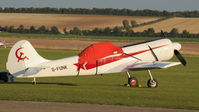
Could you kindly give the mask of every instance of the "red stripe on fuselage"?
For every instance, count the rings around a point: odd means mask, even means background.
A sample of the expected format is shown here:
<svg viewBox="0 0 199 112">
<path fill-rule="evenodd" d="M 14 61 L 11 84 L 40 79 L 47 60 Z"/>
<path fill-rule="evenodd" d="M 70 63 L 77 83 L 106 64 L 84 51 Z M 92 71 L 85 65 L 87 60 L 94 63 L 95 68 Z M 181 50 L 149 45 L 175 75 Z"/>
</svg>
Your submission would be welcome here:
<svg viewBox="0 0 199 112">
<path fill-rule="evenodd" d="M 124 54 L 122 54 L 118 56 L 109 57 L 100 59 L 98 61 L 96 66 L 96 63 L 89 63 L 85 62 L 85 64 L 81 65 L 78 64 L 80 63 L 73 64 L 76 66 L 80 69 L 80 68 L 86 70 L 93 69 L 91 68 L 96 68 L 98 65 L 98 67 L 104 65 L 117 61 L 125 58 L 130 57 L 127 55 L 133 56 L 143 53 L 148 52 L 146 51 L 150 51 L 150 49 L 145 49 L 147 50 L 136 51 L 138 52 L 129 53 L 128 55 Z M 151 49 L 155 49 L 160 48 L 168 45 L 162 45 L 160 46 L 154 47 Z"/>
</svg>

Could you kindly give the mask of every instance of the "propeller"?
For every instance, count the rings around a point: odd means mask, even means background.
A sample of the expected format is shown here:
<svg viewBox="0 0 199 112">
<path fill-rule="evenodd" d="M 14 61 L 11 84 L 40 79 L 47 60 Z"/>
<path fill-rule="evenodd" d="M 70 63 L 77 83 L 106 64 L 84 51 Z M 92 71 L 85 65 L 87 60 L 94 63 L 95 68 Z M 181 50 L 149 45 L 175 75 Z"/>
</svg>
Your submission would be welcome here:
<svg viewBox="0 0 199 112">
<path fill-rule="evenodd" d="M 185 66 L 187 63 L 186 61 L 182 56 L 179 51 L 175 49 L 174 52 L 174 53 L 180 62 Z"/>
<path fill-rule="evenodd" d="M 161 35 L 165 38 L 167 38 L 164 32 L 163 31 L 162 29 L 161 31 Z"/>
<path fill-rule="evenodd" d="M 183 57 L 178 50 L 176 50 L 175 48 L 174 53 L 180 62 L 185 66 L 187 63 L 185 59 Z M 161 35 L 165 38 L 167 38 L 167 37 L 163 31 L 162 29 L 161 31 Z M 152 54 L 154 54 L 153 52 Z M 156 57 L 155 55 L 154 57 Z M 152 51 L 153 51 L 153 50 L 152 49 Z M 157 61 L 157 58 L 156 59 Z"/>
</svg>

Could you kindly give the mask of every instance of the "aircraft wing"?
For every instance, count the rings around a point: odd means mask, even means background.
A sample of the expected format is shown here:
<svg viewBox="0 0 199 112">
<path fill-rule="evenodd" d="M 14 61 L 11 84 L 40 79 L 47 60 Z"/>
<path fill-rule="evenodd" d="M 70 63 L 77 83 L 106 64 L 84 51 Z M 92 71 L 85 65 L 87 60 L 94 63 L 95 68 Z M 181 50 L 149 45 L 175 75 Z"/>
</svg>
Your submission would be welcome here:
<svg viewBox="0 0 199 112">
<path fill-rule="evenodd" d="M 36 74 L 42 70 L 44 68 L 40 67 L 29 67 L 31 68 L 27 68 L 25 73 L 23 74 L 26 76 Z"/>
<path fill-rule="evenodd" d="M 148 69 L 161 69 L 170 67 L 175 66 L 181 64 L 180 62 L 139 62 L 137 63 L 130 66 L 129 65 L 127 69 L 129 70 L 133 70 Z"/>
<path fill-rule="evenodd" d="M 18 73 L 14 74 L 15 77 L 28 77 L 32 75 L 34 75 L 38 73 L 42 70 L 50 67 L 41 66 L 39 67 L 31 67 L 27 68 L 24 70 Z"/>
<path fill-rule="evenodd" d="M 4 45 L 14 45 L 16 43 L 4 43 Z"/>
</svg>

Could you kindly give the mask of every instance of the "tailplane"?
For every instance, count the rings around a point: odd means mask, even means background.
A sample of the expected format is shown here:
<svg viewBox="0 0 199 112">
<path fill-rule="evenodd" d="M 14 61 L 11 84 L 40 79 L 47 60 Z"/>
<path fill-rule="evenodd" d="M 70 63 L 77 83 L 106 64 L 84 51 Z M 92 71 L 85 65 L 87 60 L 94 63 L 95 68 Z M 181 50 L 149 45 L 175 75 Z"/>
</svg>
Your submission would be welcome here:
<svg viewBox="0 0 199 112">
<path fill-rule="evenodd" d="M 26 69 L 32 67 L 34 67 L 44 62 L 45 62 L 49 61 L 45 59 L 39 55 L 30 43 L 26 40 L 22 40 L 18 42 L 12 47 L 8 56 L 8 58 L 6 66 L 8 71 L 15 76 L 18 75 L 25 73 Z"/>
</svg>

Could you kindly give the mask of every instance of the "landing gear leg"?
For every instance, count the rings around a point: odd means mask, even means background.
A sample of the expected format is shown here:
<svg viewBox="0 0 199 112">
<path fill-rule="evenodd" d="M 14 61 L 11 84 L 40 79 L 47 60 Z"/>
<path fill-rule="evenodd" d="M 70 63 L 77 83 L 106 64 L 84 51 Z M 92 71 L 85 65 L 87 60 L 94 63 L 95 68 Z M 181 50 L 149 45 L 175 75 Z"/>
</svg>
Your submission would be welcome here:
<svg viewBox="0 0 199 112">
<path fill-rule="evenodd" d="M 35 76 L 32 82 L 33 85 L 36 85 L 36 79 Z"/>
<path fill-rule="evenodd" d="M 136 77 L 131 77 L 129 72 L 127 70 L 128 81 L 128 85 L 132 87 L 138 87 L 138 81 Z"/>
<path fill-rule="evenodd" d="M 153 77 L 149 69 L 148 70 L 148 71 L 150 78 L 147 83 L 147 86 L 150 88 L 157 88 L 158 86 L 158 81 L 154 78 Z"/>
</svg>

